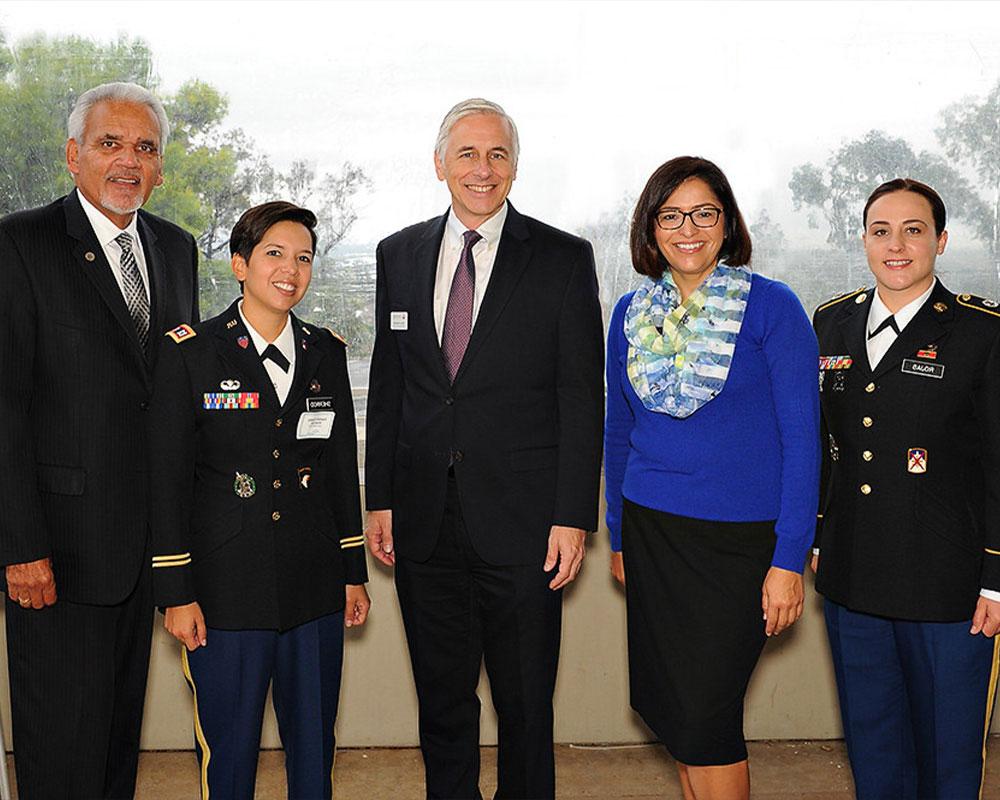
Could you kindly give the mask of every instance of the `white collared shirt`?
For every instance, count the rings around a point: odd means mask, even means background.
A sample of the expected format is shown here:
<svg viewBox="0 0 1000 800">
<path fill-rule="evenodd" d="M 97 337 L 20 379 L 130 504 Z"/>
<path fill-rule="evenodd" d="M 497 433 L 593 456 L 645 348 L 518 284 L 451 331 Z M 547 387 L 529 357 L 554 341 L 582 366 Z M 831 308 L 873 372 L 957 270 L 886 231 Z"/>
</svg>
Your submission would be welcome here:
<svg viewBox="0 0 1000 800">
<path fill-rule="evenodd" d="M 133 214 L 127 228 L 121 229 L 85 198 L 77 188 L 76 194 L 96 236 L 102 248 L 124 298 L 125 294 L 124 281 L 121 269 L 121 247 L 115 240 L 123 231 L 129 233 L 133 241 L 132 249 L 143 281 L 143 285 L 148 301 L 150 297 L 149 288 L 149 277 L 141 241 L 137 229 L 137 214 Z"/>
<path fill-rule="evenodd" d="M 258 356 L 262 354 L 269 344 L 274 344 L 277 348 L 289 361 L 289 367 L 287 373 L 270 359 L 263 361 L 264 368 L 271 380 L 279 401 L 279 405 L 283 406 L 289 394 L 295 371 L 296 351 L 293 326 L 289 314 L 286 318 L 285 326 L 273 342 L 269 342 L 249 323 L 242 310 L 243 300 L 238 303 L 239 314 L 248 331 Z"/>
<path fill-rule="evenodd" d="M 467 229 L 450 209 L 440 249 L 434 287 L 433 306 L 435 325 L 439 344 L 442 339 L 449 295 L 464 245 L 463 235 Z M 474 327 L 485 292 L 491 276 L 501 235 L 508 211 L 506 200 L 500 210 L 476 229 L 483 238 L 473 246 L 472 253 L 475 264 L 475 280 L 472 323 Z"/>
<path fill-rule="evenodd" d="M 899 335 L 891 327 L 887 327 L 881 331 L 874 337 L 868 338 L 869 333 L 873 331 L 887 319 L 893 313 L 885 306 L 876 288 L 869 310 L 866 328 L 866 345 L 870 367 L 873 371 Z M 894 315 L 898 330 L 902 332 L 931 295 L 937 282 L 936 276 L 928 289 L 918 297 L 898 310 Z"/>
</svg>

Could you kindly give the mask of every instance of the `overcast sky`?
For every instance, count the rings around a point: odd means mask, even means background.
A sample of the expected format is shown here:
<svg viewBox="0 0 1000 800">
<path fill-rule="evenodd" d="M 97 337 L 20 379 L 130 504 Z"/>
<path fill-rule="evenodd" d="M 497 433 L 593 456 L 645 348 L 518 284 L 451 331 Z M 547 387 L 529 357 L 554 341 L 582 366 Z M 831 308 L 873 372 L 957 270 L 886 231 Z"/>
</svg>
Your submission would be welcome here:
<svg viewBox="0 0 1000 800">
<path fill-rule="evenodd" d="M 120 32 L 144 38 L 152 48 L 163 91 L 170 92 L 192 77 L 207 81 L 229 95 L 228 125 L 242 127 L 280 168 L 295 158 L 307 158 L 322 172 L 349 160 L 365 167 L 375 184 L 350 239 L 367 242 L 446 209 L 449 196 L 433 174 L 432 147 L 440 117 L 456 101 L 479 94 L 501 103 L 518 123 L 523 153 L 511 200 L 523 211 L 570 230 L 612 208 L 625 192 L 635 195 L 658 163 L 685 152 L 713 158 L 727 173 L 750 220 L 765 206 L 789 233 L 804 227 L 804 214 L 792 214 L 787 183 L 793 166 L 806 160 L 823 162 L 831 148 L 875 128 L 907 138 L 917 148 L 936 147 L 933 132 L 940 109 L 967 96 L 983 96 L 1000 77 L 1000 4 L 989 2 L 712 2 L 642 3 L 448 2 L 443 3 L 201 2 L 5 2 L 0 8 L 0 26 L 12 41 L 36 31 L 106 40 Z"/>
</svg>

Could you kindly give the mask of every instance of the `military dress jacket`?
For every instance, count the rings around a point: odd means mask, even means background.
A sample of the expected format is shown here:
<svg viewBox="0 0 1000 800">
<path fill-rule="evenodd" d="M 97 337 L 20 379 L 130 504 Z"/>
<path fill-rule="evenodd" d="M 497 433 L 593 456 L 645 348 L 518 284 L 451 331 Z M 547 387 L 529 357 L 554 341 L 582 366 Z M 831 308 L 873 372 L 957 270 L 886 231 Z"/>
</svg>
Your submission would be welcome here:
<svg viewBox="0 0 1000 800">
<path fill-rule="evenodd" d="M 344 585 L 367 581 L 358 478 L 356 428 L 344 343 L 327 330 L 303 323 L 292 315 L 297 351 L 292 384 L 286 402 L 280 406 L 274 388 L 234 303 L 225 313 L 192 328 L 184 325 L 169 333 L 155 375 L 151 414 L 153 455 L 152 516 L 154 600 L 159 607 L 199 602 L 209 628 L 286 630 L 345 607 Z"/>
<path fill-rule="evenodd" d="M 817 537 L 820 555 L 816 586 L 829 599 L 857 611 L 899 619 L 946 622 L 971 619 L 981 588 L 1000 590 L 1000 309 L 995 302 L 964 294 L 955 296 L 938 281 L 930 296 L 872 371 L 866 350 L 868 313 L 875 289 L 860 289 L 818 307 L 813 319 L 820 346 L 820 384 L 824 446 L 824 460 Z"/>
</svg>

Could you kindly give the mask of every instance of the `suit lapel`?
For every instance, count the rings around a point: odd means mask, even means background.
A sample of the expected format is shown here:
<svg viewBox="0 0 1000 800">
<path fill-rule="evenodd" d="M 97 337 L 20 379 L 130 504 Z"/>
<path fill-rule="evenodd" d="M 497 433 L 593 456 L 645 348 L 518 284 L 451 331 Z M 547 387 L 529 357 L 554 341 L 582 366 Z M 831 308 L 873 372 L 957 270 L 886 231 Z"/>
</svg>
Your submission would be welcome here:
<svg viewBox="0 0 1000 800">
<path fill-rule="evenodd" d="M 924 303 L 913 318 L 900 333 L 878 364 L 873 374 L 878 377 L 899 368 L 903 359 L 914 355 L 917 350 L 935 342 L 947 331 L 947 327 L 954 315 L 954 296 L 938 281 L 930 296 Z"/>
<path fill-rule="evenodd" d="M 434 313 L 434 290 L 441 245 L 448 216 L 448 212 L 441 217 L 430 221 L 420 238 L 414 253 L 414 271 L 412 295 L 418 306 L 414 323 L 417 327 L 415 335 L 420 343 L 420 347 L 426 351 L 438 374 L 438 378 L 448 385 L 449 379 L 437 334 Z"/>
<path fill-rule="evenodd" d="M 214 333 L 219 338 L 220 355 L 237 369 L 244 381 L 249 384 L 244 390 L 251 386 L 258 387 L 259 397 L 262 406 L 265 402 L 276 410 L 280 408 L 274 388 L 239 313 L 237 299 L 219 319 L 219 324 Z"/>
<path fill-rule="evenodd" d="M 292 314 L 292 323 L 295 336 L 296 357 L 293 380 L 285 404 L 281 407 L 284 410 L 298 403 L 306 392 L 324 357 L 323 350 L 317 346 L 318 336 L 311 326 L 303 324 Z M 326 388 L 327 393 L 332 392 L 333 386 Z"/>
<path fill-rule="evenodd" d="M 155 232 L 145 219 L 142 212 L 137 212 L 138 217 L 137 226 L 149 277 L 150 315 L 150 331 L 149 340 L 151 344 L 159 339 L 160 333 L 164 328 L 163 309 L 164 303 L 158 301 L 165 289 L 165 257 L 158 243 Z"/>
<path fill-rule="evenodd" d="M 97 238 L 89 221 L 74 191 L 65 198 L 63 205 L 67 226 L 67 234 L 77 242 L 72 249 L 75 259 L 88 278 L 93 284 L 133 345 L 136 356 L 145 364 L 145 355 L 141 347 L 132 318 L 129 314 L 120 288 L 105 255 L 104 250 Z"/>
<path fill-rule="evenodd" d="M 848 351 L 853 361 L 852 366 L 858 368 L 866 375 L 871 375 L 871 370 L 867 350 L 867 337 L 866 324 L 875 289 L 873 288 L 858 296 L 853 301 L 845 301 L 848 305 L 839 323 L 841 327 L 842 335 Z M 864 297 L 860 304 L 856 301 Z"/>
<path fill-rule="evenodd" d="M 499 318 L 527 265 L 531 253 L 528 229 L 521 215 L 509 206 L 489 283 L 487 287 L 474 325 L 469 343 L 454 382 L 459 381 Z"/>
</svg>

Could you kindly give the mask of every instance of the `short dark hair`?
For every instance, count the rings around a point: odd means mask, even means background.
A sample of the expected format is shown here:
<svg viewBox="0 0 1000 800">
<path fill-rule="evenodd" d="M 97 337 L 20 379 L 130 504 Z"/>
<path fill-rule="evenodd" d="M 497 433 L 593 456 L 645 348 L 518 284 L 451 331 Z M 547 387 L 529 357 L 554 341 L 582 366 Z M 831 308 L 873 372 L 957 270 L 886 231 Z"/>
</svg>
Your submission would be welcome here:
<svg viewBox="0 0 1000 800">
<path fill-rule="evenodd" d="M 752 251 L 751 239 L 729 183 L 723 172 L 712 162 L 700 157 L 682 156 L 670 160 L 660 166 L 650 177 L 637 202 L 632 218 L 630 236 L 630 245 L 633 267 L 639 273 L 659 281 L 668 265 L 656 243 L 654 232 L 655 218 L 661 206 L 682 183 L 691 178 L 699 178 L 709 186 L 721 203 L 725 221 L 724 241 L 719 253 L 719 260 L 731 266 L 741 266 L 750 263 Z"/>
<path fill-rule="evenodd" d="M 870 207 L 877 199 L 887 194 L 903 191 L 913 192 L 925 198 L 930 204 L 934 221 L 935 232 L 938 237 L 944 232 L 946 225 L 946 210 L 944 202 L 940 196 L 933 188 L 926 184 L 910 178 L 897 178 L 883 183 L 874 190 L 868 198 L 863 211 L 863 230 L 867 230 L 867 218 Z"/>
<path fill-rule="evenodd" d="M 271 201 L 253 207 L 244 212 L 233 228 L 229 242 L 230 256 L 240 255 L 248 263 L 254 248 L 260 243 L 269 228 L 281 221 L 290 221 L 300 223 L 309 230 L 312 242 L 312 248 L 315 253 L 317 241 L 316 227 L 317 223 L 316 215 L 311 211 L 286 201 Z"/>
</svg>

